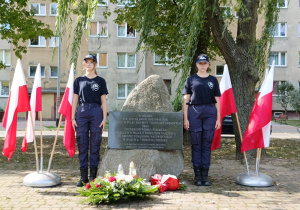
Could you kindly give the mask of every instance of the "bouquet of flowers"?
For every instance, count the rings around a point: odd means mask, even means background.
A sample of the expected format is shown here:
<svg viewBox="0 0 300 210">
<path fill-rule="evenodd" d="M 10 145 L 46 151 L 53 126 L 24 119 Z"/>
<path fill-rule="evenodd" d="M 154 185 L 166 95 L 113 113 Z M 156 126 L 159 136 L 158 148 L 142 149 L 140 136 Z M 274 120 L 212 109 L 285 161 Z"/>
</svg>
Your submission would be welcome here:
<svg viewBox="0 0 300 210">
<path fill-rule="evenodd" d="M 185 189 L 185 184 L 180 182 L 178 178 L 177 180 L 177 177 L 173 175 L 169 175 L 171 174 L 161 176 L 160 174 L 156 174 L 153 176 L 151 176 L 151 184 L 159 187 L 159 192 L 163 193 L 164 191 L 169 190 L 173 191 L 179 189 Z"/>
<path fill-rule="evenodd" d="M 137 178 L 136 175 L 126 175 L 122 173 L 114 174 L 109 173 L 111 172 L 106 172 L 103 178 L 97 178 L 91 182 L 88 183 L 79 190 L 79 192 L 82 196 L 89 197 L 85 201 L 89 203 L 95 204 L 106 203 L 111 203 L 119 201 L 124 201 L 137 198 L 144 198 L 151 194 L 158 192 L 158 186 L 147 185 L 142 178 Z"/>
</svg>

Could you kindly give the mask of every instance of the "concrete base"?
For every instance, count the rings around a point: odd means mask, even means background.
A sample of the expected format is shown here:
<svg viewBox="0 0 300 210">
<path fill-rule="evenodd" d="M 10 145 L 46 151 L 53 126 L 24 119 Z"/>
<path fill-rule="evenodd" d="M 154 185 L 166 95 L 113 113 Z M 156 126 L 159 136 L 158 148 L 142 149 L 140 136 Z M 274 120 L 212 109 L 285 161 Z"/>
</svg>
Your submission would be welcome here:
<svg viewBox="0 0 300 210">
<path fill-rule="evenodd" d="M 238 175 L 236 179 L 236 183 L 240 185 L 254 187 L 268 187 L 273 186 L 273 182 L 271 177 L 265 174 L 261 173 L 242 173 Z"/>
<path fill-rule="evenodd" d="M 56 186 L 61 184 L 61 177 L 58 175 L 54 173 L 40 172 L 34 172 L 25 176 L 23 180 L 23 184 L 24 186 L 33 187 L 39 187 L 39 188 Z"/>
</svg>

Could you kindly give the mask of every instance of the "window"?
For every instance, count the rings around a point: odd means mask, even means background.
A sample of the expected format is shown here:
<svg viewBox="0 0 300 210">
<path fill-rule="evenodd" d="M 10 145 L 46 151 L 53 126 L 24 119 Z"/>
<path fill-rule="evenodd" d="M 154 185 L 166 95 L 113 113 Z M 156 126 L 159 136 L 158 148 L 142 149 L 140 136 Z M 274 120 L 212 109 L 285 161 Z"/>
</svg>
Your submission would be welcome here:
<svg viewBox="0 0 300 210">
<path fill-rule="evenodd" d="M 167 79 L 165 80 L 163 80 L 165 84 L 170 95 L 171 95 L 171 80 Z"/>
<path fill-rule="evenodd" d="M 154 53 L 154 65 L 171 65 L 167 63 L 170 61 L 169 60 L 169 59 L 166 54 L 164 57 L 163 55 L 160 55 L 156 53 Z"/>
<path fill-rule="evenodd" d="M 7 81 L 1 81 L 0 84 L 0 90 L 1 88 L 0 93 L 1 93 L 0 96 L 3 97 L 8 97 L 9 95 L 9 90 L 10 92 L 9 87 L 9 82 Z"/>
<path fill-rule="evenodd" d="M 108 67 L 107 62 L 108 64 L 108 60 L 107 53 L 97 53 L 98 66 L 96 67 L 102 68 L 106 68 Z"/>
<path fill-rule="evenodd" d="M 51 37 L 50 40 L 49 47 L 58 47 L 59 45 L 59 37 Z"/>
<path fill-rule="evenodd" d="M 232 15 L 232 11 L 231 7 L 225 6 L 221 6 L 220 9 L 223 14 L 224 19 L 225 18 L 228 17 Z"/>
<path fill-rule="evenodd" d="M 57 3 L 51 3 L 50 6 L 50 16 L 56 16 L 57 14 L 57 5 L 58 7 Z"/>
<path fill-rule="evenodd" d="M 273 36 L 276 37 L 286 37 L 286 23 L 277 23 L 275 29 L 274 33 L 273 31 Z"/>
<path fill-rule="evenodd" d="M 0 50 L 0 62 L 1 62 L 7 66 L 10 66 L 11 62 L 11 57 L 10 50 Z"/>
<path fill-rule="evenodd" d="M 118 58 L 117 63 L 117 67 L 120 68 L 135 68 L 135 54 L 120 53 L 119 52 L 117 56 Z"/>
<path fill-rule="evenodd" d="M 34 77 L 35 75 L 37 66 L 29 66 L 29 76 L 27 77 Z M 44 78 L 45 78 L 45 67 L 43 66 L 41 66 L 41 77 Z"/>
<path fill-rule="evenodd" d="M 216 69 L 215 74 L 217 76 L 223 76 L 224 66 L 225 65 L 216 65 L 215 68 Z"/>
<path fill-rule="evenodd" d="M 101 7 L 106 6 L 108 6 L 108 0 L 100 0 L 101 3 L 96 4 Z M 99 1 L 98 0 L 98 2 L 99 2 Z"/>
<path fill-rule="evenodd" d="M 286 63 L 287 58 L 286 57 L 286 53 L 284 52 L 271 52 L 269 58 L 269 65 L 271 66 L 274 59 L 275 61 L 275 66 L 286 66 L 287 61 Z"/>
<path fill-rule="evenodd" d="M 121 37 L 134 38 L 136 37 L 136 33 L 135 30 L 126 23 L 122 23 L 124 24 L 118 25 L 117 33 L 117 37 Z"/>
<path fill-rule="evenodd" d="M 117 5 L 118 6 L 123 6 L 127 5 L 129 7 L 133 7 L 135 3 L 135 1 L 133 0 L 118 0 Z"/>
<path fill-rule="evenodd" d="M 49 78 L 57 78 L 58 76 L 58 68 L 53 66 L 50 66 L 50 72 L 49 70 L 50 74 L 49 76 L 51 77 Z"/>
<path fill-rule="evenodd" d="M 126 99 L 131 91 L 135 88 L 135 84 L 118 84 L 118 88 L 117 99 Z"/>
<path fill-rule="evenodd" d="M 46 5 L 43 3 L 33 3 L 31 4 L 30 5 L 30 10 L 34 15 L 39 16 L 45 16 L 46 14 Z"/>
<path fill-rule="evenodd" d="M 278 0 L 277 7 L 280 8 L 287 8 L 287 0 Z"/>
<path fill-rule="evenodd" d="M 282 112 L 274 112 L 274 117 L 280 117 L 278 116 L 283 114 L 283 112 Z"/>
<path fill-rule="evenodd" d="M 104 37 L 108 37 L 108 26 L 107 22 L 93 22 L 91 23 L 90 32 L 90 36 L 97 36 Z"/>
<path fill-rule="evenodd" d="M 283 83 L 285 83 L 285 81 L 273 81 L 273 95 L 277 96 L 278 94 L 277 90 L 277 86 Z"/>
<path fill-rule="evenodd" d="M 46 47 L 46 42 L 45 37 L 41 36 L 38 37 L 38 38 L 30 40 L 29 46 L 30 45 L 32 48 L 33 46 L 38 47 Z"/>
</svg>

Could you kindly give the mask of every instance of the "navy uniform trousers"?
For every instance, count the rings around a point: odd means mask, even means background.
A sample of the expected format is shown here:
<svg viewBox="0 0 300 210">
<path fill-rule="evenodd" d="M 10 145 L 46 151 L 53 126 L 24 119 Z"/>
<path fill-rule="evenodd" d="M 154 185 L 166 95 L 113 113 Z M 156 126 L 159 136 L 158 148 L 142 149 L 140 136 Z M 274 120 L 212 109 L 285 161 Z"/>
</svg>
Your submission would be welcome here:
<svg viewBox="0 0 300 210">
<path fill-rule="evenodd" d="M 79 105 L 77 109 L 76 116 L 76 121 L 77 125 L 76 130 L 76 138 L 79 152 L 79 156 L 80 168 L 85 169 L 83 168 L 88 168 L 89 159 L 88 156 L 90 149 L 90 165 L 89 163 L 90 168 L 97 168 L 100 161 L 99 153 L 101 144 L 102 136 L 102 127 L 99 127 L 103 119 L 103 112 L 100 104 L 92 103 L 85 103 Z"/>
<path fill-rule="evenodd" d="M 210 168 L 211 151 L 211 147 L 214 136 L 217 113 L 217 110 L 214 104 L 209 104 L 207 105 L 190 105 L 188 109 L 189 130 L 191 138 L 192 158 L 192 162 L 195 169 L 200 167 L 205 168 Z"/>
</svg>

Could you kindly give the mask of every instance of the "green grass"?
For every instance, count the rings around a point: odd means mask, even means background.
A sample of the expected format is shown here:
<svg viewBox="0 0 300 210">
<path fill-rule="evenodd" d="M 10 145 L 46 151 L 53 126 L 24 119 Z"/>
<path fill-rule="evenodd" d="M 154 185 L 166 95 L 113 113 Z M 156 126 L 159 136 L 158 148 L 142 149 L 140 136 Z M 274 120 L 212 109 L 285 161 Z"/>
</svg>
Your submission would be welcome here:
<svg viewBox="0 0 300 210">
<path fill-rule="evenodd" d="M 49 130 L 53 131 L 57 130 L 57 127 L 55 126 L 43 126 L 47 128 L 47 130 Z M 64 130 L 64 126 L 61 125 L 60 128 L 60 130 Z"/>
<path fill-rule="evenodd" d="M 276 123 L 284 124 L 297 127 L 300 127 L 300 120 L 287 120 L 284 122 L 277 121 L 278 122 Z M 275 121 L 273 121 L 273 122 L 277 122 Z"/>
<path fill-rule="evenodd" d="M 300 127 L 300 120 L 288 120 L 287 119 L 286 124 L 289 125 L 297 127 Z"/>
</svg>

